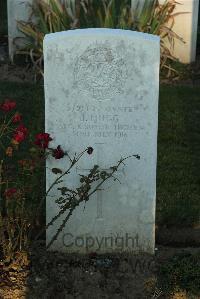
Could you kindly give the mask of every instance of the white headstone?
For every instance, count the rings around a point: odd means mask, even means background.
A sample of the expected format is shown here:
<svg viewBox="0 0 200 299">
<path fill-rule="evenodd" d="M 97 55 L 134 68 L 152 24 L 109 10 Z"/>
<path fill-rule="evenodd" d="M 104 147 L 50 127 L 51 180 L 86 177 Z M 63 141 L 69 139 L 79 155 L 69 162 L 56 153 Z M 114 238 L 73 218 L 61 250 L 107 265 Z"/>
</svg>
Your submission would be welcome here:
<svg viewBox="0 0 200 299">
<path fill-rule="evenodd" d="M 9 56 L 12 61 L 17 47 L 23 47 L 24 43 L 22 39 L 15 40 L 19 37 L 24 37 L 24 36 L 18 29 L 17 25 L 17 21 L 28 21 L 30 17 L 32 11 L 31 6 L 33 2 L 33 0 L 7 0 L 8 21 L 8 32 L 9 52 Z"/>
<path fill-rule="evenodd" d="M 155 36 L 131 31 L 107 29 L 82 29 L 46 35 L 44 43 L 44 54 L 45 104 L 46 132 L 50 133 L 54 139 L 52 143 L 54 147 L 59 144 L 72 155 L 90 146 L 94 148 L 94 152 L 90 156 L 86 154 L 76 169 L 61 185 L 79 186 L 79 173 L 85 174 L 94 164 L 98 164 L 101 168 L 106 169 L 116 164 L 119 159 L 136 153 L 142 156 L 140 160 L 129 158 L 116 175 L 122 183 L 110 181 L 106 184 L 105 190 L 97 192 L 86 204 L 84 209 L 84 202 L 75 211 L 58 239 L 50 248 L 65 251 L 76 251 L 83 252 L 99 250 L 101 252 L 129 250 L 135 252 L 139 251 L 154 252 L 156 181 L 158 103 L 159 81 L 159 38 Z M 63 170 L 67 168 L 67 158 L 57 161 L 51 158 L 47 162 L 47 190 L 56 177 L 48 169 L 59 167 Z M 55 188 L 47 199 L 47 223 L 59 212 L 59 208 L 55 201 L 59 194 Z M 64 217 L 47 230 L 47 244 L 56 232 Z"/>
</svg>

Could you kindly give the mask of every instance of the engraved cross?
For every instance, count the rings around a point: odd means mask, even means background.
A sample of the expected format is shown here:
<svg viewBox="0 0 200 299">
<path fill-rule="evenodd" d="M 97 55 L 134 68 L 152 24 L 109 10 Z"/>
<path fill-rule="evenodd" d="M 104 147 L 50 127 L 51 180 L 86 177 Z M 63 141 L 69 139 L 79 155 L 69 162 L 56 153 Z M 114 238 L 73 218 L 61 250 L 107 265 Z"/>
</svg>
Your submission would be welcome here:
<svg viewBox="0 0 200 299">
<path fill-rule="evenodd" d="M 101 219 L 103 219 L 103 203 L 102 205 L 103 200 L 102 196 L 102 192 L 101 190 L 97 190 L 95 194 L 96 195 L 97 203 L 97 214 L 96 218 L 100 220 Z M 102 143 L 96 143 L 95 146 L 94 150 L 97 151 L 97 162 L 96 164 L 100 166 L 103 160 L 103 156 L 102 153 L 104 152 L 102 146 L 106 144 Z M 91 169 L 87 169 L 77 168 L 78 171 L 84 171 L 88 173 L 88 171 Z M 102 169 L 101 167 L 101 170 L 109 170 L 107 169 Z"/>
<path fill-rule="evenodd" d="M 97 190 L 95 194 L 97 201 L 97 214 L 96 219 L 98 220 L 102 220 L 103 218 L 103 201 L 102 192 L 101 190 Z M 97 165 L 100 166 L 101 170 L 105 170 L 106 171 L 110 169 L 105 169 L 101 168 L 101 164 L 104 159 L 105 161 L 105 156 L 104 158 L 103 153 L 104 155 L 103 144 L 105 148 L 105 143 L 95 143 L 95 146 L 94 150 L 97 151 Z M 76 168 L 79 171 L 84 171 L 88 173 L 90 169 Z M 124 175 L 124 169 L 120 170 L 118 170 L 118 172 L 122 172 Z"/>
</svg>

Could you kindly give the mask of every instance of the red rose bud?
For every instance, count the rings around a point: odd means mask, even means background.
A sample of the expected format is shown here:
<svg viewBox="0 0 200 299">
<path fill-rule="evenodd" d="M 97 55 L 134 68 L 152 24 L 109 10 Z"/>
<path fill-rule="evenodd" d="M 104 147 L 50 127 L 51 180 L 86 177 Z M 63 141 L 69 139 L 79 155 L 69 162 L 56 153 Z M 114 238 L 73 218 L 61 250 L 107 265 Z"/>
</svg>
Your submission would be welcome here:
<svg viewBox="0 0 200 299">
<path fill-rule="evenodd" d="M 24 132 L 22 133 L 26 134 L 28 133 L 28 129 L 22 124 L 20 124 L 15 130 L 16 133 L 20 132 Z"/>
<path fill-rule="evenodd" d="M 17 113 L 13 116 L 12 121 L 13 123 L 17 123 L 21 121 L 22 119 L 22 115 L 18 113 Z"/>
<path fill-rule="evenodd" d="M 22 140 L 23 142 L 25 138 L 25 134 L 23 132 L 19 132 L 13 136 L 14 141 L 18 143 L 22 142 Z"/>
<path fill-rule="evenodd" d="M 49 142 L 52 141 L 52 137 L 51 139 L 50 134 L 46 133 L 40 133 L 36 135 L 36 138 L 34 143 L 39 147 L 44 149 L 48 148 Z"/>
<path fill-rule="evenodd" d="M 13 138 L 15 142 L 19 143 L 23 141 L 25 141 L 23 140 L 27 137 L 28 131 L 28 129 L 22 124 L 18 126 L 15 131 Z"/>
<path fill-rule="evenodd" d="M 88 147 L 87 149 L 87 153 L 90 155 L 93 153 L 94 149 L 92 147 Z"/>
<path fill-rule="evenodd" d="M 5 101 L 3 104 L 2 103 L 0 107 L 2 111 L 3 110 L 4 112 L 8 112 L 12 110 L 16 107 L 16 102 L 8 99 L 6 100 Z"/>
<path fill-rule="evenodd" d="M 15 188 L 8 188 L 10 189 L 6 189 L 4 194 L 6 194 L 4 195 L 8 198 L 15 194 L 17 191 L 17 189 Z"/>
<path fill-rule="evenodd" d="M 53 150 L 52 156 L 56 159 L 60 159 L 64 157 L 65 154 L 60 145 L 58 146 L 57 147 L 57 148 Z"/>
</svg>

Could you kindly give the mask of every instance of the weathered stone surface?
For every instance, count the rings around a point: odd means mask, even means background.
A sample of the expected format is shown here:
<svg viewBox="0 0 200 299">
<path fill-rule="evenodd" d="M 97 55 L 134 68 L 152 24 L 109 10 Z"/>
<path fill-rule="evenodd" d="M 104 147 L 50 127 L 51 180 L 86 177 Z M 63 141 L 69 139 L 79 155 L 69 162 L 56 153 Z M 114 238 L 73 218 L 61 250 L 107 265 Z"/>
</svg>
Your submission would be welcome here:
<svg viewBox="0 0 200 299">
<path fill-rule="evenodd" d="M 156 188 L 157 130 L 159 78 L 159 38 L 151 35 L 123 30 L 101 29 L 76 30 L 46 35 L 44 43 L 44 55 L 45 65 L 44 76 L 45 80 L 46 124 L 46 129 L 54 138 L 52 145 L 56 146 L 59 144 L 72 155 L 76 152 L 80 152 L 89 145 L 95 149 L 92 155 L 86 155 L 75 170 L 60 186 L 78 186 L 80 173 L 85 173 L 95 164 L 99 164 L 101 168 L 106 169 L 116 164 L 119 159 L 134 154 L 140 154 L 141 160 L 129 158 L 120 170 L 117 175 L 121 183 L 111 181 L 105 185 L 105 190 L 93 196 L 84 208 L 84 204 L 78 207 L 70 219 L 61 235 L 51 248 L 63 251 L 72 251 L 89 252 L 98 251 L 102 252 L 130 250 L 136 252 L 140 250 L 154 253 L 155 208 Z M 55 188 L 47 199 L 47 223 L 58 213 L 59 208 L 55 201 L 59 194 Z M 67 168 L 67 159 L 56 161 L 52 158 L 47 161 L 47 168 L 59 167 L 63 170 Z M 63 219 L 63 217 L 47 230 L 47 243 L 53 237 Z M 47 170 L 47 190 L 56 177 Z"/>
</svg>

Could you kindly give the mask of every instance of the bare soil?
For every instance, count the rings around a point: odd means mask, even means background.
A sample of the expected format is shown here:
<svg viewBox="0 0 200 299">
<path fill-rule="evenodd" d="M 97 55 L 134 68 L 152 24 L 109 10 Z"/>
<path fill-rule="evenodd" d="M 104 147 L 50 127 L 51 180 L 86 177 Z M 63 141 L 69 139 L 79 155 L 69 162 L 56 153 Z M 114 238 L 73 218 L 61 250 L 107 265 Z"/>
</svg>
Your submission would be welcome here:
<svg viewBox="0 0 200 299">
<path fill-rule="evenodd" d="M 1 64 L 0 62 L 0 81 L 6 81 L 22 83 L 28 83 L 26 82 L 33 83 L 34 81 L 34 75 L 33 70 L 29 67 L 31 66 L 26 67 L 18 65 L 12 64 L 3 63 Z"/>
<path fill-rule="evenodd" d="M 35 243 L 31 250 L 29 258 L 26 253 L 21 253 L 15 261 L 6 268 L 5 264 L 0 270 L 0 298 L 5 299 L 21 299 L 25 298 L 36 299 L 49 299 L 53 298 L 64 299 L 94 299 L 108 298 L 121 299 L 133 299 L 168 298 L 199 299 L 200 296 L 194 296 L 187 294 L 183 289 L 172 294 L 166 294 L 159 288 L 158 283 L 159 273 L 158 269 L 161 264 L 167 263 L 168 259 L 175 254 L 185 252 L 182 248 L 159 247 L 154 256 L 146 255 L 132 255 L 129 253 L 99 255 L 95 253 L 89 254 L 84 256 L 72 254 L 66 254 L 55 252 L 46 252 L 44 244 L 40 243 Z M 187 248 L 187 252 L 194 253 L 200 250 L 197 248 Z"/>
</svg>

